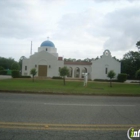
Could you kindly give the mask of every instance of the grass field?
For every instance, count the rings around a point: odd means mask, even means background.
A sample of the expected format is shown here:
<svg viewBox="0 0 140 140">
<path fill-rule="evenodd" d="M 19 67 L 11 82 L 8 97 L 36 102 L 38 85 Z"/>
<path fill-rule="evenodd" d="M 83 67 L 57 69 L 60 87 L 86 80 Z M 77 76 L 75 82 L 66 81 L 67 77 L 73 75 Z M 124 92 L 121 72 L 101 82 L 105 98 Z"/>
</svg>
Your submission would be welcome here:
<svg viewBox="0 0 140 140">
<path fill-rule="evenodd" d="M 66 81 L 66 85 L 64 86 L 62 80 L 42 80 L 36 79 L 35 82 L 32 82 L 32 79 L 8 79 L 4 80 L 0 80 L 0 91 L 15 91 L 20 92 L 18 91 L 25 92 L 46 93 L 54 94 L 52 93 L 61 94 L 78 94 L 101 95 L 139 95 L 140 97 L 140 85 L 138 84 L 133 84 L 117 83 L 113 83 L 113 88 L 109 87 L 109 83 L 90 82 L 88 82 L 88 86 L 87 87 L 83 87 L 83 82 L 81 81 Z"/>
</svg>

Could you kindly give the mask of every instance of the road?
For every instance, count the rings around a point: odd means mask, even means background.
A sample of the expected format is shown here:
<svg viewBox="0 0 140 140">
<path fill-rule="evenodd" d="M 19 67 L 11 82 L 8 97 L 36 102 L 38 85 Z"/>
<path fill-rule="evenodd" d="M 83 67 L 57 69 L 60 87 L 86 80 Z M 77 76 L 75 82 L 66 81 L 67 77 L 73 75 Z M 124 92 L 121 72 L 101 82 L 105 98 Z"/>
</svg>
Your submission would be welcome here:
<svg viewBox="0 0 140 140">
<path fill-rule="evenodd" d="M 121 97 L 99 96 L 76 96 L 66 95 L 68 96 L 60 95 L 48 95 L 26 94 L 0 93 L 0 140 L 29 140 L 47 140 L 84 140 L 120 140 L 128 140 L 127 135 L 127 131 L 130 127 L 134 127 L 136 129 L 140 129 L 140 97 Z"/>
</svg>

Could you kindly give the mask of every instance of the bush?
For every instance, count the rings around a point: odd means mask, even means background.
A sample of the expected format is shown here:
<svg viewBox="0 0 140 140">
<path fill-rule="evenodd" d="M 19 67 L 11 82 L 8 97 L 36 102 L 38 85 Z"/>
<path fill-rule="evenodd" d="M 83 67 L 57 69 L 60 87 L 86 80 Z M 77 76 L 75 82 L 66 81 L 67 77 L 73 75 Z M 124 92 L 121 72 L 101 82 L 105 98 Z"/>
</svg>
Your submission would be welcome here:
<svg viewBox="0 0 140 140">
<path fill-rule="evenodd" d="M 127 74 L 123 73 L 119 74 L 118 74 L 117 78 L 119 82 L 123 82 L 126 81 L 127 77 Z"/>
<path fill-rule="evenodd" d="M 3 75 L 3 71 L 1 69 L 0 71 L 0 75 Z"/>
<path fill-rule="evenodd" d="M 101 82 L 110 82 L 110 80 L 106 79 L 94 79 L 94 81 Z M 118 80 L 114 80 L 113 78 L 112 82 L 118 82 Z"/>
<path fill-rule="evenodd" d="M 19 78 L 31 78 L 31 76 L 19 76 Z"/>
<path fill-rule="evenodd" d="M 0 71 L 3 71 L 4 69 L 1 65 L 0 67 Z"/>
<path fill-rule="evenodd" d="M 4 74 L 4 69 L 1 65 L 0 68 L 0 75 L 4 75 L 3 72 Z"/>
<path fill-rule="evenodd" d="M 3 73 L 3 75 L 7 75 L 7 70 L 4 70 Z"/>
<path fill-rule="evenodd" d="M 62 79 L 62 77 L 58 76 L 53 76 L 52 79 Z"/>
<path fill-rule="evenodd" d="M 20 76 L 20 74 L 18 70 L 12 70 L 12 77 L 15 78 L 19 78 Z"/>
<path fill-rule="evenodd" d="M 15 62 L 11 65 L 11 69 L 14 70 L 19 70 L 20 68 L 19 64 L 16 62 Z"/>
<path fill-rule="evenodd" d="M 136 71 L 136 75 L 135 73 L 137 79 L 139 80 L 139 85 L 140 83 L 140 69 Z"/>
<path fill-rule="evenodd" d="M 140 80 L 140 69 L 136 71 L 135 76 L 136 78 Z"/>
<path fill-rule="evenodd" d="M 0 75 L 7 75 L 7 71 L 5 70 L 1 70 L 0 73 Z"/>
</svg>

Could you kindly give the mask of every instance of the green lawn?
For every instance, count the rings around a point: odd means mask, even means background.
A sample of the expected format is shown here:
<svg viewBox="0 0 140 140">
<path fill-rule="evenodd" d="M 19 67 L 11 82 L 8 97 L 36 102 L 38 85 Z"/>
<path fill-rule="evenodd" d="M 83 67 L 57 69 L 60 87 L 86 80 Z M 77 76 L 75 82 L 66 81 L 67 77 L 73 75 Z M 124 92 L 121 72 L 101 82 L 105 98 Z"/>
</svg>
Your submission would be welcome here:
<svg viewBox="0 0 140 140">
<path fill-rule="evenodd" d="M 5 80 L 0 80 L 0 90 L 3 91 L 17 91 L 26 92 L 51 93 L 75 94 L 89 94 L 114 95 L 140 95 L 140 85 L 138 84 L 133 84 L 117 83 L 113 83 L 113 88 L 109 87 L 109 83 L 90 82 L 88 82 L 88 86 L 87 87 L 83 87 L 83 82 L 81 81 L 66 81 L 66 86 L 63 85 L 63 81 L 61 80 L 42 80 L 36 79 L 35 82 L 32 82 L 32 79 L 9 79 Z"/>
</svg>

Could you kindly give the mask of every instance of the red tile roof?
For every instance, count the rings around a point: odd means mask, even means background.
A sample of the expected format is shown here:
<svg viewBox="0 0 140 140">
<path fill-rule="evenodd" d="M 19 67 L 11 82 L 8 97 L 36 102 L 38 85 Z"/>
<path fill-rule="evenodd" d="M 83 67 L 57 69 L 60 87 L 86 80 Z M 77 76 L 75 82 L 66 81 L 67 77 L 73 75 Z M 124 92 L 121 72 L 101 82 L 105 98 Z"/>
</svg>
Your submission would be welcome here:
<svg viewBox="0 0 140 140">
<path fill-rule="evenodd" d="M 91 65 L 93 63 L 89 62 L 76 62 L 68 61 L 64 61 L 64 64 L 69 65 Z"/>
<path fill-rule="evenodd" d="M 58 60 L 62 61 L 63 59 L 63 57 L 58 57 Z"/>
</svg>

